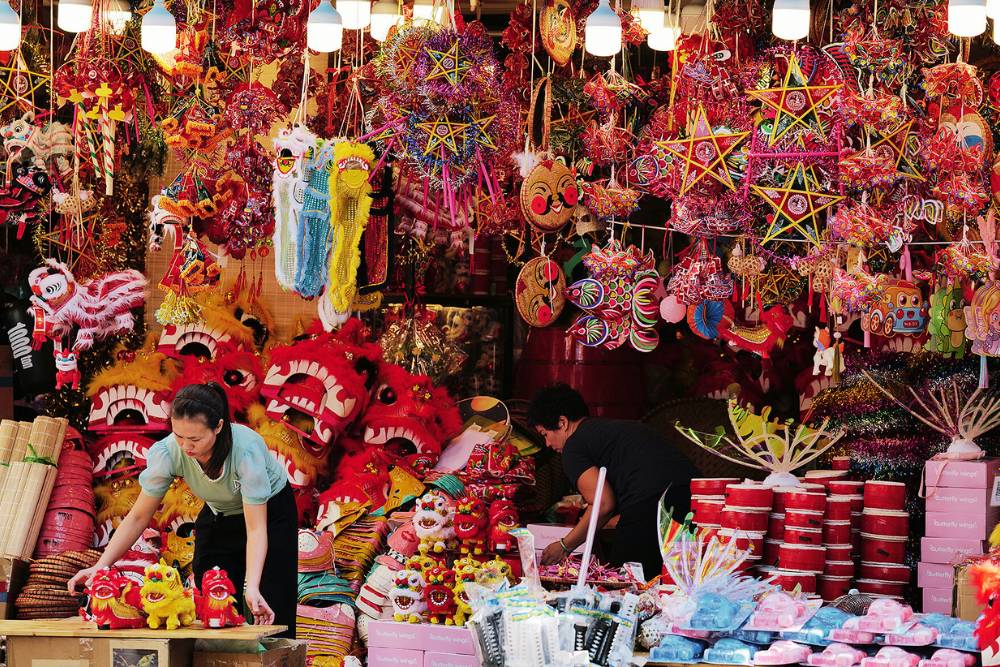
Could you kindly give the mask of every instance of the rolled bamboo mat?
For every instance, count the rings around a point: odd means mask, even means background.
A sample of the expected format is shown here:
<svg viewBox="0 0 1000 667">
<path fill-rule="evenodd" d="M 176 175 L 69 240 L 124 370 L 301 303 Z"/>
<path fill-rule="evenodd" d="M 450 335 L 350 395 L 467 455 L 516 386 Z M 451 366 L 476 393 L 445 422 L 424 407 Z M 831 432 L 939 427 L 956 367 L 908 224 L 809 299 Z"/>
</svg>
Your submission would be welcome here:
<svg viewBox="0 0 1000 667">
<path fill-rule="evenodd" d="M 57 462 L 62 446 L 67 426 L 67 420 L 63 418 L 58 419 L 45 416 L 35 418 L 30 432 L 29 443 L 36 456 L 49 459 Z"/>
<path fill-rule="evenodd" d="M 33 426 L 33 422 L 18 422 L 18 430 L 15 437 L 15 441 L 9 461 L 16 462 L 22 461 L 26 454 L 27 454 L 31 431 Z"/>
<path fill-rule="evenodd" d="M 19 462 L 11 465 L 0 502 L 7 501 L 2 508 L 4 522 L 0 538 L 0 553 L 6 556 L 24 559 L 31 558 L 35 544 L 54 484 L 57 470 L 54 466 L 44 464 Z"/>
<path fill-rule="evenodd" d="M 9 464 L 3 488 L 0 492 L 0 553 L 6 554 L 7 539 L 11 532 L 12 525 L 18 512 L 23 511 L 19 499 L 24 497 L 23 495 L 28 476 L 27 474 L 28 466 L 33 465 L 20 461 Z"/>
<path fill-rule="evenodd" d="M 0 423 L 0 463 L 8 463 L 14 448 L 17 434 L 19 427 L 18 422 L 11 420 L 2 420 Z"/>
</svg>

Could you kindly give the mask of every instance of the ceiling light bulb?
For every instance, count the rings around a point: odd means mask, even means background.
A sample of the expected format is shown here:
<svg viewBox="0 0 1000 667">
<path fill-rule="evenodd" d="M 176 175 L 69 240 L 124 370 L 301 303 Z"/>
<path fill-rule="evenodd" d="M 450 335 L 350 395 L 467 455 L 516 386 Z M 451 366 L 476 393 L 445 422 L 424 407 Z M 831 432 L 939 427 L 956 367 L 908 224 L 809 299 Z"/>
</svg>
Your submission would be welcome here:
<svg viewBox="0 0 1000 667">
<path fill-rule="evenodd" d="M 792 41 L 803 39 L 808 36 L 811 22 L 811 16 L 809 0 L 775 0 L 772 13 L 772 34 L 780 39 Z"/>
<path fill-rule="evenodd" d="M 953 35 L 960 37 L 974 37 L 983 33 L 986 28 L 987 5 L 986 0 L 949 0 L 947 9 L 948 31 Z"/>
<path fill-rule="evenodd" d="M 337 10 L 341 16 L 343 24 L 343 28 L 353 30 L 358 30 L 366 28 L 370 25 L 371 17 L 371 4 L 370 0 L 337 0 Z"/>
<path fill-rule="evenodd" d="M 600 57 L 607 57 L 614 56 L 622 50 L 622 29 L 621 20 L 617 13 L 611 9 L 606 0 L 601 0 L 598 6 L 588 17 L 585 24 L 585 33 L 584 46 L 587 53 Z"/>
<path fill-rule="evenodd" d="M 658 51 L 673 51 L 681 34 L 677 19 L 674 15 L 667 13 L 665 16 L 663 26 L 658 30 L 650 32 L 647 38 L 647 45 L 652 49 Z"/>
<path fill-rule="evenodd" d="M 93 8 L 90 0 L 58 0 L 57 26 L 61 31 L 79 33 L 90 29 L 93 13 Z"/>
<path fill-rule="evenodd" d="M 128 3 L 124 0 L 109 0 L 105 14 L 105 19 L 114 35 L 123 33 L 128 22 L 131 20 L 132 16 Z"/>
<path fill-rule="evenodd" d="M 0 51 L 12 51 L 18 48 L 20 44 L 22 35 L 20 18 L 16 11 L 5 1 L 0 1 Z"/>
<path fill-rule="evenodd" d="M 371 19 L 370 32 L 374 40 L 381 42 L 386 39 L 391 28 L 397 24 L 400 19 L 396 2 L 392 0 L 378 0 L 371 9 Z"/>
<path fill-rule="evenodd" d="M 177 49 L 177 31 L 175 18 L 165 6 L 163 0 L 155 0 L 152 8 L 143 15 L 141 22 L 141 44 L 143 49 L 154 54 L 165 54 Z"/>
<path fill-rule="evenodd" d="M 343 39 L 343 22 L 341 16 L 328 0 L 321 0 L 320 4 L 309 15 L 307 22 L 307 45 L 309 49 L 322 53 L 328 53 L 337 51 L 341 48 Z"/>
<path fill-rule="evenodd" d="M 649 32 L 656 32 L 660 31 L 663 25 L 665 10 L 661 0 L 632 0 L 631 12 L 639 22 L 643 29 Z"/>
</svg>

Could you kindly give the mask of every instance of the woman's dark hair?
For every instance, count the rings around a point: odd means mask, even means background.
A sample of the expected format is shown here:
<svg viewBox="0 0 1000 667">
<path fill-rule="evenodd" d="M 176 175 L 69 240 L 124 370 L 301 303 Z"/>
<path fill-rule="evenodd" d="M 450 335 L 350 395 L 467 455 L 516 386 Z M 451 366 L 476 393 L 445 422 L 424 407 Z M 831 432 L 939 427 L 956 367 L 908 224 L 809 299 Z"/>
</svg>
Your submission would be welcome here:
<svg viewBox="0 0 1000 667">
<path fill-rule="evenodd" d="M 558 429 L 560 417 L 566 417 L 571 423 L 589 416 L 589 410 L 582 396 L 575 390 L 566 384 L 562 383 L 557 383 L 546 387 L 537 392 L 530 404 L 527 415 L 529 425 L 533 427 L 540 426 L 548 430 Z"/>
<path fill-rule="evenodd" d="M 188 418 L 201 418 L 209 428 L 214 430 L 222 422 L 222 428 L 217 436 L 210 459 L 204 471 L 211 478 L 216 478 L 221 474 L 224 464 L 232 449 L 233 434 L 228 399 L 223 387 L 214 381 L 203 384 L 190 384 L 178 391 L 172 403 L 171 417 Z"/>
</svg>

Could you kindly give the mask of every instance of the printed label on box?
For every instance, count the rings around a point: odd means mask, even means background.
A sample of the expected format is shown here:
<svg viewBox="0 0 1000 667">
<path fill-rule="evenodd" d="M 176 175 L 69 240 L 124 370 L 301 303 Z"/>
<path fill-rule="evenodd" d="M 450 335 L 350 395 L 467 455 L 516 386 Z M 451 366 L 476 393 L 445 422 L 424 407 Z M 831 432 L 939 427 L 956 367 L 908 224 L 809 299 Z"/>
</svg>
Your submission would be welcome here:
<svg viewBox="0 0 1000 667">
<path fill-rule="evenodd" d="M 923 613 L 939 613 L 949 615 L 952 613 L 952 593 L 951 589 L 923 588 Z"/>
<path fill-rule="evenodd" d="M 922 537 L 921 542 L 921 561 L 930 563 L 953 564 L 970 555 L 979 555 L 985 553 L 983 540 L 967 540 L 929 537 Z"/>
<path fill-rule="evenodd" d="M 918 575 L 917 580 L 918 586 L 922 588 L 941 589 L 946 589 L 950 591 L 954 582 L 954 568 L 950 565 L 925 562 L 920 562 L 918 565 Z"/>
<path fill-rule="evenodd" d="M 929 488 L 940 487 L 994 489 L 994 479 L 997 475 L 998 464 L 996 459 L 985 459 L 978 461 L 964 461 L 930 460 L 926 462 L 924 474 L 925 485 Z"/>
<path fill-rule="evenodd" d="M 369 648 L 368 659 L 368 667 L 423 667 L 424 661 L 424 653 L 418 650 L 378 647 Z"/>
<path fill-rule="evenodd" d="M 975 540 L 982 540 L 987 537 L 992 527 L 988 525 L 985 517 L 958 513 L 945 513 L 927 512 L 925 536 Z"/>
<path fill-rule="evenodd" d="M 426 652 L 424 658 L 424 667 L 480 667 L 481 663 L 479 659 L 473 655 L 465 655 L 434 652 Z"/>
<path fill-rule="evenodd" d="M 419 650 L 424 650 L 424 633 L 420 624 L 399 623 L 387 620 L 371 621 L 368 626 L 368 647 L 374 647 L 395 648 L 403 646 Z"/>
<path fill-rule="evenodd" d="M 423 625 L 426 630 L 422 643 L 423 649 L 429 652 L 435 652 L 468 655 L 475 655 L 476 649 L 474 637 L 471 629 L 463 627 L 452 627 L 436 625 Z"/>
</svg>

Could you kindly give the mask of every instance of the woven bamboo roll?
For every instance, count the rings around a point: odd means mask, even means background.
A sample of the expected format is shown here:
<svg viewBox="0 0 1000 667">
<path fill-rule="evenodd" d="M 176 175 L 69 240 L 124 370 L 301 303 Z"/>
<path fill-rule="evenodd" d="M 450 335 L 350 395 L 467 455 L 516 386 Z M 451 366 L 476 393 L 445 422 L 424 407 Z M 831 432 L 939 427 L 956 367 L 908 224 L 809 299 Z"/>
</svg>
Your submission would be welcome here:
<svg viewBox="0 0 1000 667">
<path fill-rule="evenodd" d="M 27 452 L 27 448 L 30 440 L 30 436 L 33 425 L 33 422 L 18 422 L 18 431 L 15 438 L 15 443 L 10 456 L 10 461 L 18 462 L 22 461 Z"/>
<path fill-rule="evenodd" d="M 60 433 L 65 434 L 65 427 L 61 420 L 46 416 L 42 416 L 35 419 L 32 425 L 29 442 L 36 455 L 44 458 L 55 459 L 62 445 L 62 438 Z"/>
<path fill-rule="evenodd" d="M 12 548 L 18 549 L 19 557 L 23 559 L 29 559 L 33 555 L 45 514 L 54 485 L 57 472 L 56 467 L 40 464 L 32 464 L 33 468 L 40 465 L 43 471 L 36 467 L 32 472 L 33 476 L 41 475 L 41 486 L 37 498 L 34 511 L 26 511 L 22 513 L 28 517 L 27 528 L 23 533 L 15 533 L 15 541 Z"/>
<path fill-rule="evenodd" d="M 68 418 L 60 417 L 56 419 L 59 422 L 60 428 L 56 443 L 56 447 L 54 452 L 52 458 L 55 463 L 59 461 L 69 425 Z"/>
<path fill-rule="evenodd" d="M 7 463 L 14 448 L 17 433 L 19 428 L 18 422 L 11 420 L 0 421 L 0 463 Z"/>
<path fill-rule="evenodd" d="M 14 524 L 19 513 L 23 513 L 25 509 L 20 499 L 24 498 L 30 464 L 22 462 L 15 462 L 9 465 L 8 474 L 0 500 L 0 551 L 5 555 L 11 555 L 7 550 L 8 541 Z"/>
</svg>

